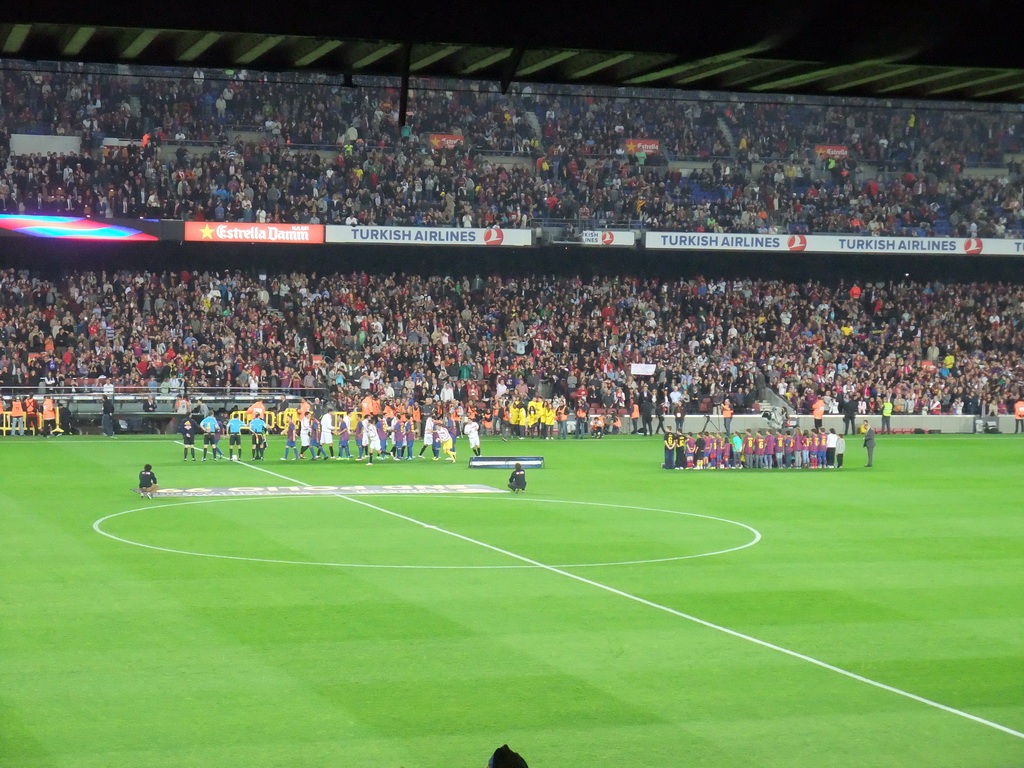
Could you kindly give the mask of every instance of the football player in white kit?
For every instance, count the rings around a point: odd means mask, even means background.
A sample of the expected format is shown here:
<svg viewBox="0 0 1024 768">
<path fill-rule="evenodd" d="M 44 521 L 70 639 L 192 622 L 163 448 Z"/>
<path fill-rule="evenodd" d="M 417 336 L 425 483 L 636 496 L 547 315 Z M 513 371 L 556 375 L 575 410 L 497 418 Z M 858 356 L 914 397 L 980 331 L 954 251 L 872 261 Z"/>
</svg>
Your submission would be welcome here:
<svg viewBox="0 0 1024 768">
<path fill-rule="evenodd" d="M 428 415 L 425 422 L 423 442 L 418 456 L 422 457 L 425 450 L 429 447 L 433 450 L 434 459 L 438 460 L 438 448 L 435 442 L 434 429 L 435 431 L 435 421 L 432 415 Z"/>
<path fill-rule="evenodd" d="M 334 414 L 328 410 L 324 412 L 320 419 L 321 434 L 320 438 L 321 446 L 326 447 L 329 451 L 332 460 L 335 456 L 333 440 L 334 426 Z"/>
<path fill-rule="evenodd" d="M 476 420 L 468 420 L 463 429 L 464 434 L 468 439 L 469 445 L 475 456 L 481 456 L 480 443 L 480 423 Z"/>
<path fill-rule="evenodd" d="M 299 459 L 305 459 L 304 453 L 310 448 L 311 430 L 311 420 L 308 413 L 304 413 L 300 422 L 300 444 Z"/>
<path fill-rule="evenodd" d="M 371 416 L 364 419 L 363 426 L 363 439 L 366 450 L 367 458 L 367 466 L 373 466 L 373 455 L 381 453 L 381 444 L 377 429 L 377 416 Z"/>
</svg>

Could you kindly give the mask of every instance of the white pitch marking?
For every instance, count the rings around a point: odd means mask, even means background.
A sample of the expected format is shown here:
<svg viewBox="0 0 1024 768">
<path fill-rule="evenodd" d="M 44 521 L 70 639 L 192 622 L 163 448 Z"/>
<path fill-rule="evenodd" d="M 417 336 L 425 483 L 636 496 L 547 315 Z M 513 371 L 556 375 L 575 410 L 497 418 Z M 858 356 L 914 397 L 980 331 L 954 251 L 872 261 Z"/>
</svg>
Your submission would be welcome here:
<svg viewBox="0 0 1024 768">
<path fill-rule="evenodd" d="M 277 564 L 356 568 L 397 569 L 463 570 L 470 569 L 517 569 L 534 567 L 525 565 L 457 566 L 433 565 L 369 564 L 304 561 L 296 561 L 281 559 L 258 558 L 188 551 L 157 546 L 119 537 L 103 529 L 102 524 L 106 521 L 127 514 L 179 506 L 228 502 L 251 501 L 259 497 L 233 497 L 174 502 L 157 506 L 139 507 L 108 515 L 95 521 L 92 527 L 97 533 L 114 540 L 127 544 L 157 551 L 216 559 Z"/>
<path fill-rule="evenodd" d="M 702 619 L 697 617 L 551 565 L 546 564 L 473 538 L 439 527 L 434 527 L 439 532 L 548 571 L 706 627 L 809 663 L 852 679 L 1000 731 L 1023 740 L 1024 733 L 986 719 L 858 674 L 807 655 Z M 411 517 L 391 511 L 358 498 L 337 494 L 340 498 L 422 526 L 423 522 Z M 245 465 L 261 471 L 277 474 L 252 465 Z M 276 475 L 294 482 L 301 481 Z"/>
<path fill-rule="evenodd" d="M 755 545 L 761 540 L 761 534 L 755 528 L 733 520 L 695 513 L 683 513 L 671 510 L 657 510 L 641 507 L 631 507 L 647 511 L 660 511 L 688 516 L 697 517 L 728 523 L 745 528 L 754 534 L 754 540 L 739 546 L 714 552 L 683 556 L 633 561 L 558 565 L 544 567 L 594 567 L 641 564 L 648 564 L 660 562 L 666 562 L 725 554 Z M 400 514 L 387 511 L 375 506 L 368 505 L 375 509 L 427 528 L 431 528 L 443 533 L 452 533 L 446 530 Z M 276 477 L 306 486 L 311 484 L 288 477 L 251 463 L 242 463 L 246 467 L 270 474 Z M 604 506 L 616 508 L 631 508 L 627 506 L 589 502 L 563 501 L 535 499 L 539 501 L 568 504 L 582 504 L 590 506 Z M 338 493 L 333 496 L 351 501 L 356 501 L 355 497 Z"/>
<path fill-rule="evenodd" d="M 311 486 L 312 484 L 299 480 L 282 475 L 260 466 L 242 461 L 237 462 L 229 462 L 229 464 L 234 463 L 251 469 L 260 471 L 302 486 Z"/>
<path fill-rule="evenodd" d="M 523 569 L 536 567 L 531 565 L 451 565 L 338 563 L 333 562 L 299 561 L 241 556 L 233 556 L 174 549 L 144 543 L 114 535 L 102 529 L 102 523 L 113 518 L 136 512 L 193 504 L 216 503 L 222 501 L 251 501 L 266 497 L 247 496 L 243 497 L 221 497 L 197 501 L 177 501 L 166 504 L 136 508 L 108 515 L 94 522 L 93 527 L 96 532 L 123 543 L 169 553 L 212 558 L 278 564 L 305 565 L 360 568 L 454 570 Z M 756 529 L 736 521 L 699 514 L 627 505 L 620 505 L 578 501 L 531 498 L 535 502 L 558 504 L 571 504 L 659 512 L 691 517 L 698 517 L 733 524 L 747 529 L 754 533 L 753 539 L 736 547 L 710 552 L 660 558 L 625 561 L 559 564 L 554 566 L 560 568 L 583 568 L 654 564 L 701 558 L 730 553 L 753 546 L 761 540 L 761 535 Z M 471 498 L 463 494 L 436 494 L 433 498 L 464 500 Z M 439 530 L 435 525 L 422 524 L 423 528 Z M 512 502 L 511 497 L 487 497 Z M 345 499 L 350 497 L 339 494 L 333 494 Z M 180 497 L 169 496 L 174 500 Z"/>
<path fill-rule="evenodd" d="M 88 445 L 93 446 L 106 444 L 111 445 L 116 444 L 139 443 L 158 444 L 165 441 L 158 438 L 148 439 L 123 439 L 116 436 L 102 440 L 84 436 L 65 436 L 35 440 L 33 436 L 26 435 L 24 440 L 17 436 L 9 435 L 11 440 L 4 439 L 0 441 L 0 446 L 27 445 Z"/>
</svg>

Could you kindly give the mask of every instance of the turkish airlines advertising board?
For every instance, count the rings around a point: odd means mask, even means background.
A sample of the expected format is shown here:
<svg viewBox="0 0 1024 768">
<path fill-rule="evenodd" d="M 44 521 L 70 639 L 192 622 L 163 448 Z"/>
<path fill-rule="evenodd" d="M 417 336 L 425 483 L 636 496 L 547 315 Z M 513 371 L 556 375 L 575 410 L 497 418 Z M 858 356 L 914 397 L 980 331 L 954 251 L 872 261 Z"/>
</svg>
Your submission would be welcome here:
<svg viewBox="0 0 1024 768">
<path fill-rule="evenodd" d="M 585 230 L 580 233 L 580 242 L 585 245 L 607 246 L 614 247 L 632 247 L 636 245 L 637 240 L 634 232 L 627 230 Z"/>
<path fill-rule="evenodd" d="M 861 235 L 778 235 L 711 233 L 646 232 L 644 243 L 647 249 L 733 251 L 832 253 L 888 253 L 934 255 L 1024 255 L 1024 240 L 985 238 L 892 237 L 876 237 Z"/>
<path fill-rule="evenodd" d="M 456 245 L 501 247 L 516 246 L 520 247 L 533 245 L 533 230 L 527 229 L 420 227 L 347 226 L 327 225 L 326 230 L 326 243 L 418 245 Z"/>
</svg>

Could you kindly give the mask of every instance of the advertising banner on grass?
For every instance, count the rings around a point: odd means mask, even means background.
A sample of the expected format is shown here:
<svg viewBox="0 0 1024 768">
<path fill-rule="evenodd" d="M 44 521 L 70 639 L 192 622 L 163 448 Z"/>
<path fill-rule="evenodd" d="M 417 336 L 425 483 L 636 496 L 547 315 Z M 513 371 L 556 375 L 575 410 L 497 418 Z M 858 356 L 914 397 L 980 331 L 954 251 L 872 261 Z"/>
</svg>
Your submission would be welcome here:
<svg viewBox="0 0 1024 768">
<path fill-rule="evenodd" d="M 364 244 L 496 246 L 500 247 L 515 246 L 520 247 L 533 245 L 533 231 L 528 229 L 472 228 L 426 227 L 345 226 L 327 225 L 326 230 L 326 243 Z"/>
</svg>

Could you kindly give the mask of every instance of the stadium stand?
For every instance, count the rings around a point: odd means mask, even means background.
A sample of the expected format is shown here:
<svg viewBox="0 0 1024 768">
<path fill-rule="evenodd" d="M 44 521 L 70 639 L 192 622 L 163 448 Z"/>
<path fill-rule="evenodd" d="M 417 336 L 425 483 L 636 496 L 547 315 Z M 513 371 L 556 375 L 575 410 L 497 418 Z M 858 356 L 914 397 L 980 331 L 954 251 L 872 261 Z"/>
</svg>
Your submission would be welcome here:
<svg viewBox="0 0 1024 768">
<path fill-rule="evenodd" d="M 325 77 L 309 75 L 282 80 L 241 70 L 228 73 L 168 68 L 144 77 L 64 65 L 54 69 L 23 62 L 5 62 L 0 140 L 0 212 L 212 220 L 443 226 L 613 226 L 684 231 L 832 233 L 921 236 L 1005 237 L 1022 235 L 1019 114 L 995 110 L 955 111 L 936 104 L 919 108 L 822 100 L 797 103 L 685 94 L 639 99 L 525 88 L 505 95 L 477 84 L 418 82 L 410 96 L 408 137 L 398 127 L 398 91 L 384 80 L 347 88 Z M 81 138 L 78 153 L 12 153 L 11 141 L 15 134 Z"/>
<path fill-rule="evenodd" d="M 173 400 L 189 390 L 241 397 L 264 391 L 292 397 L 325 397 L 351 408 L 370 391 L 388 399 L 478 401 L 519 390 L 587 400 L 594 408 L 624 409 L 646 399 L 664 412 L 700 413 L 700 403 L 728 396 L 742 413 L 775 392 L 799 412 L 808 413 L 820 392 L 834 414 L 842 401 L 857 399 L 862 413 L 879 413 L 884 399 L 892 397 L 897 414 L 1006 414 L 1019 395 L 1024 373 L 1019 354 L 1024 317 L 1024 285 L 897 282 L 871 286 L 751 280 L 566 279 L 543 275 L 452 277 L 366 274 L 276 274 L 263 279 L 240 273 L 75 272 L 53 281 L 8 269 L 0 273 L 0 386 L 4 392 L 152 394 Z M 654 362 L 659 367 L 652 380 L 631 376 L 631 363 Z"/>
</svg>

